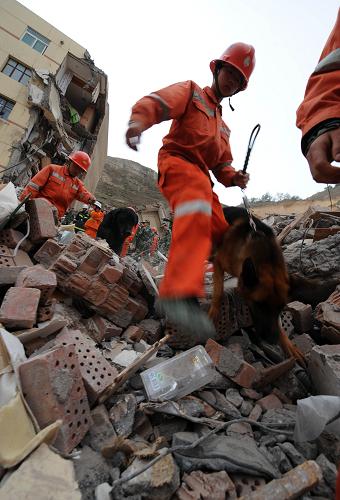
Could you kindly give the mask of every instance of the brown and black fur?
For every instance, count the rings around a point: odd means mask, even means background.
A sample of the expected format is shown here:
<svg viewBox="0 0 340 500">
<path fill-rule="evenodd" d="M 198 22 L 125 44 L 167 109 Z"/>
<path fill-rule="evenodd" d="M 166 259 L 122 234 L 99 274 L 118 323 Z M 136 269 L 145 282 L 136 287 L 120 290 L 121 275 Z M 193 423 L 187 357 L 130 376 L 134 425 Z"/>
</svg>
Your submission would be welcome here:
<svg viewBox="0 0 340 500">
<path fill-rule="evenodd" d="M 218 318 L 223 291 L 224 273 L 226 272 L 238 278 L 238 288 L 246 300 L 252 315 L 255 330 L 258 336 L 271 343 L 280 343 L 286 353 L 303 362 L 303 357 L 281 329 L 279 323 L 279 314 L 288 302 L 290 282 L 281 249 L 271 228 L 255 217 L 252 217 L 256 226 L 256 232 L 250 227 L 248 214 L 246 210 L 238 207 L 225 207 L 223 212 L 230 227 L 224 236 L 222 244 L 218 247 L 214 259 L 214 286 L 213 297 L 209 315 L 215 322 Z"/>
</svg>

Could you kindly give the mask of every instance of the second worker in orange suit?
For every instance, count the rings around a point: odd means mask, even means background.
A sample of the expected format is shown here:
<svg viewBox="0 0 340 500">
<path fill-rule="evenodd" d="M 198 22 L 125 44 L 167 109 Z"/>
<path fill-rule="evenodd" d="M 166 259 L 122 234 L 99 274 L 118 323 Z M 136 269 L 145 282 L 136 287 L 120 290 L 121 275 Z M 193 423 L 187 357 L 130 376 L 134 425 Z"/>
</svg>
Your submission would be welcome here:
<svg viewBox="0 0 340 500">
<path fill-rule="evenodd" d="M 69 155 L 66 165 L 59 165 L 51 164 L 44 167 L 31 179 L 22 192 L 19 199 L 22 200 L 29 194 L 31 199 L 40 198 L 44 198 L 57 208 L 59 220 L 61 219 L 73 201 L 77 200 L 87 204 L 91 204 L 95 201 L 95 197 L 85 187 L 83 182 L 77 177 L 87 172 L 91 164 L 91 160 L 87 153 L 82 151 L 75 151 Z"/>
<path fill-rule="evenodd" d="M 98 229 L 100 225 L 104 218 L 104 213 L 101 209 L 102 207 L 100 202 L 96 200 L 93 204 L 94 208 L 95 209 L 90 212 L 90 216 L 89 218 L 85 223 L 84 225 L 85 233 L 89 236 L 95 239 L 96 238 Z"/>
<path fill-rule="evenodd" d="M 136 150 L 142 133 L 153 125 L 166 120 L 173 120 L 169 133 L 164 137 L 158 160 L 158 186 L 169 203 L 174 216 L 171 245 L 164 277 L 159 290 L 159 307 L 166 315 L 168 319 L 182 329 L 197 337 L 197 342 L 202 342 L 207 338 L 214 335 L 215 330 L 213 324 L 205 313 L 199 308 L 198 297 L 204 296 L 204 283 L 205 261 L 209 257 L 213 242 L 219 243 L 228 227 L 218 197 L 213 191 L 209 171 L 212 171 L 217 180 L 227 187 L 232 186 L 246 187 L 249 176 L 240 170 L 236 171 L 232 166 L 232 156 L 229 141 L 230 130 L 222 119 L 221 100 L 245 89 L 255 65 L 255 52 L 253 46 L 243 43 L 235 43 L 228 48 L 219 59 L 211 61 L 210 66 L 213 76 L 213 84 L 202 89 L 192 80 L 174 84 L 142 98 L 133 106 L 126 137 L 127 145 Z"/>
</svg>

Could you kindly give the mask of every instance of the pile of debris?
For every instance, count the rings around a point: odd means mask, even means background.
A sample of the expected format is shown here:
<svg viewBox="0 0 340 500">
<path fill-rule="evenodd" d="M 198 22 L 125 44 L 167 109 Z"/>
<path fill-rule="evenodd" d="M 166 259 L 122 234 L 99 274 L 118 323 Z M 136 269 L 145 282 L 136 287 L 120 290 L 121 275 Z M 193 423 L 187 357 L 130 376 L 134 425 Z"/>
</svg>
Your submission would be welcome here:
<svg viewBox="0 0 340 500">
<path fill-rule="evenodd" d="M 120 259 L 103 243 L 78 234 L 66 245 L 62 245 L 50 206 L 40 198 L 26 204 L 30 227 L 29 237 L 25 238 L 15 217 L 0 232 L 0 418 L 0 497 L 7 500 L 31 497 L 38 499 L 166 499 L 191 500 L 208 499 L 255 499 L 332 498 L 335 492 L 336 466 L 340 461 L 340 287 L 315 308 L 300 302 L 291 302 L 281 316 L 282 325 L 288 335 L 304 354 L 307 367 L 298 366 L 293 358 L 285 359 L 280 347 L 254 343 L 251 334 L 251 317 L 231 278 L 225 279 L 225 292 L 216 336 L 203 346 L 211 361 L 209 383 L 181 397 L 154 401 L 148 399 L 140 372 L 152 368 L 161 381 L 165 361 L 176 363 L 181 353 L 192 347 L 187 338 L 157 315 L 154 303 L 161 271 L 142 261 L 138 263 L 129 258 Z M 306 246 L 304 259 L 309 251 L 311 277 L 319 266 L 319 276 L 336 279 L 340 276 L 339 233 Z M 206 273 L 207 297 L 201 306 L 207 309 L 212 291 L 212 274 Z M 293 255 L 289 245 L 284 249 L 287 256 Z M 198 363 L 195 355 L 192 359 L 192 371 Z M 294 258 L 286 259 L 294 271 Z M 324 414 L 316 411 L 321 404 Z M 328 265 L 318 265 L 322 258 Z"/>
</svg>

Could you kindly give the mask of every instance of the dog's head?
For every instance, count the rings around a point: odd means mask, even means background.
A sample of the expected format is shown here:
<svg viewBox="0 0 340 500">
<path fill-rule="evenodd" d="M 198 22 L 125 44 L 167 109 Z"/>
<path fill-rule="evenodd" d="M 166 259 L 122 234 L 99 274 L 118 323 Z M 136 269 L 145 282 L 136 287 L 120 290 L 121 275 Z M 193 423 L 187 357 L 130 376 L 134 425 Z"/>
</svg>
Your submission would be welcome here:
<svg viewBox="0 0 340 500">
<path fill-rule="evenodd" d="M 245 296 L 251 312 L 255 329 L 258 335 L 263 339 L 271 343 L 275 343 L 278 341 L 280 332 L 279 327 L 279 315 L 287 303 L 288 299 L 289 280 L 281 250 L 274 238 L 263 237 L 261 234 L 257 234 L 255 238 L 249 243 L 248 255 L 243 261 L 241 273 L 239 277 L 239 286 L 241 293 Z"/>
</svg>

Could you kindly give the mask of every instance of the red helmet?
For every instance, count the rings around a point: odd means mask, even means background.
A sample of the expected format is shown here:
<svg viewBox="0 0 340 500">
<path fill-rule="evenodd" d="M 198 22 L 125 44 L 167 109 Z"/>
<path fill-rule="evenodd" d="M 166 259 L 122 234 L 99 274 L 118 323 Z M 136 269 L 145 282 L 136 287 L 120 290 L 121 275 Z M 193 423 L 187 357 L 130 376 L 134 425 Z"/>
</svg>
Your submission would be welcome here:
<svg viewBox="0 0 340 500">
<path fill-rule="evenodd" d="M 216 64 L 220 62 L 221 63 L 229 64 L 235 68 L 240 71 L 244 78 L 244 84 L 240 90 L 244 90 L 247 86 L 250 77 L 254 69 L 255 65 L 255 51 L 254 46 L 239 42 L 232 45 L 225 50 L 219 59 L 215 59 L 210 62 L 210 68 L 213 74 L 215 72 Z"/>
<path fill-rule="evenodd" d="M 86 172 L 87 172 L 91 164 L 91 160 L 89 156 L 86 152 L 80 151 L 75 151 L 68 156 L 68 158 Z"/>
</svg>

